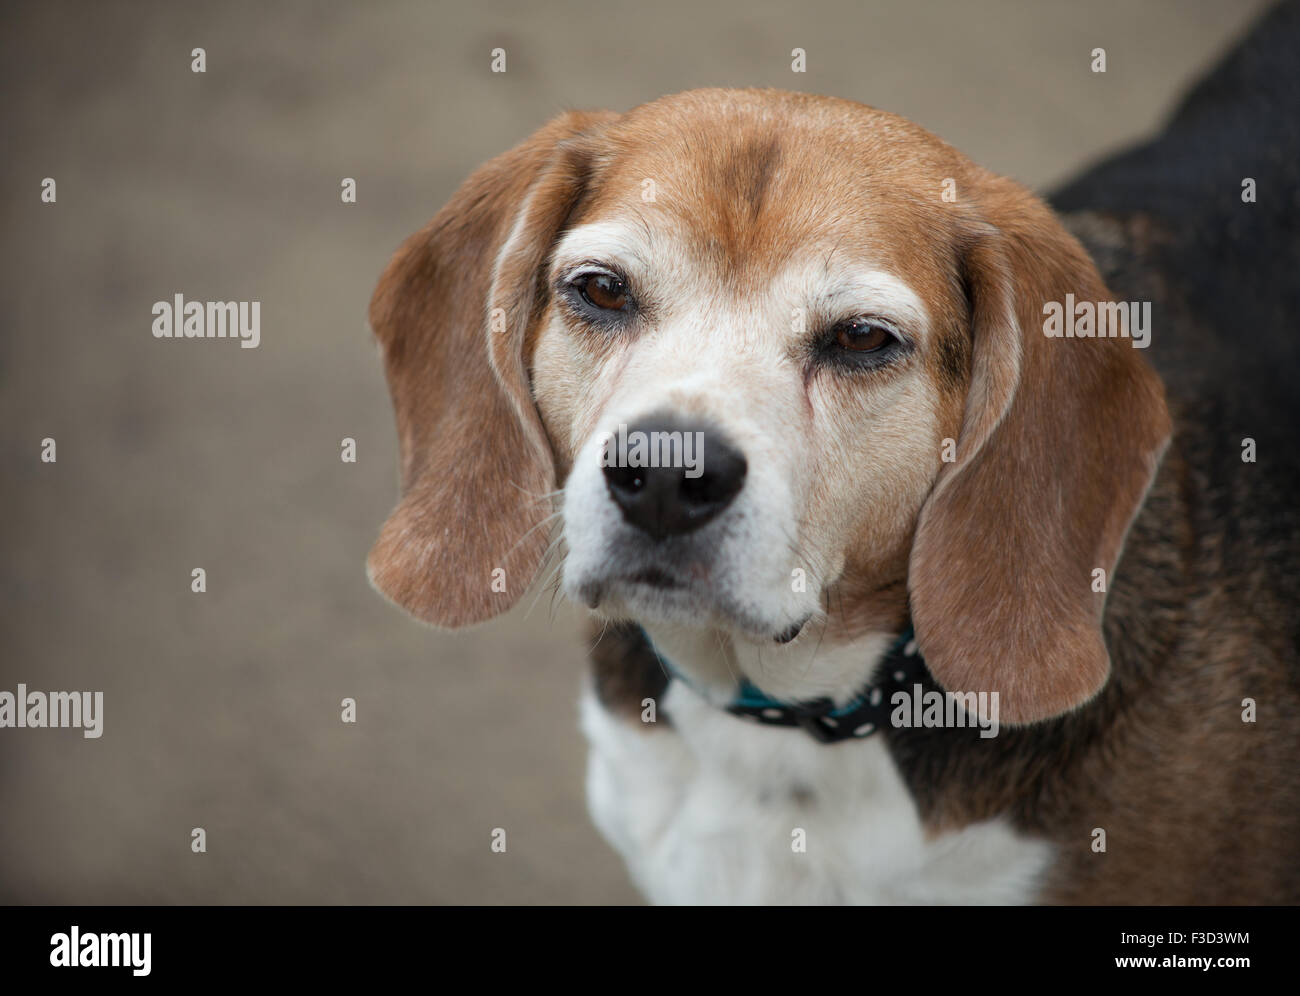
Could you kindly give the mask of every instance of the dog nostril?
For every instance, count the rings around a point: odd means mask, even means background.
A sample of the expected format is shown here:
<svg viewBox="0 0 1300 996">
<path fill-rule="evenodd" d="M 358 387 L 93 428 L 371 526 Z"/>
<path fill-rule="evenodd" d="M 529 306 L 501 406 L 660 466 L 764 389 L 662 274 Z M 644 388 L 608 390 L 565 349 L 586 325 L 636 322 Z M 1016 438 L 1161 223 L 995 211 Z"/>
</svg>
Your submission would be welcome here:
<svg viewBox="0 0 1300 996">
<path fill-rule="evenodd" d="M 609 485 L 628 492 L 637 492 L 643 489 L 646 483 L 643 468 L 620 466 L 606 466 L 603 471 Z"/>
<path fill-rule="evenodd" d="M 684 476 L 681 485 L 681 493 L 684 500 L 691 504 L 704 505 L 729 502 L 742 487 L 747 471 L 747 462 L 742 455 L 728 447 L 726 451 L 716 454 L 698 477 Z"/>
</svg>

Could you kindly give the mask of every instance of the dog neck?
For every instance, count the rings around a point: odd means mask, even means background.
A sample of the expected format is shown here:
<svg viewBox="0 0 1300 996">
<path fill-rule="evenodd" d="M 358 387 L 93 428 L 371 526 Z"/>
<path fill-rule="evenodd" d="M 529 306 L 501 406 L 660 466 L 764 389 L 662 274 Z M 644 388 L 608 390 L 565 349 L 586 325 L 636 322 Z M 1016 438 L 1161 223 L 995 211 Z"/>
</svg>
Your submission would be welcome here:
<svg viewBox="0 0 1300 996">
<path fill-rule="evenodd" d="M 851 701 L 838 702 L 828 697 L 793 701 L 770 697 L 746 678 L 741 679 L 731 700 L 723 707 L 731 715 L 763 725 L 801 729 L 819 743 L 830 744 L 869 737 L 897 719 L 897 713 L 891 711 L 901 697 L 905 700 L 921 689 L 929 676 L 911 627 L 896 639 L 872 679 L 859 688 Z M 689 682 L 677 667 L 653 645 L 642 629 L 641 634 L 669 681 Z"/>
<path fill-rule="evenodd" d="M 850 639 L 835 638 L 826 619 L 812 620 L 794 641 L 783 645 L 742 640 L 716 629 L 678 627 L 651 623 L 642 626 L 654 647 L 700 694 L 721 708 L 732 702 L 738 686 L 746 681 L 769 697 L 784 702 L 802 702 L 826 698 L 839 706 L 850 701 L 873 679 L 885 657 L 902 632 L 873 632 Z"/>
</svg>

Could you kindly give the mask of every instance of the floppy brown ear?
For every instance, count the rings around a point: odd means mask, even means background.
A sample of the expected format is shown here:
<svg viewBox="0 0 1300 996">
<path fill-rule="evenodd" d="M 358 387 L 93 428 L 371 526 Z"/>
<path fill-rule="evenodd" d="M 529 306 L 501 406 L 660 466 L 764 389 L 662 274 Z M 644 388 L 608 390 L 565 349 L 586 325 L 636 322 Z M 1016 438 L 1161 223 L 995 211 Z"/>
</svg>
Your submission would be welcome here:
<svg viewBox="0 0 1300 996">
<path fill-rule="evenodd" d="M 1044 306 L 1049 302 L 1113 300 L 1088 256 L 1042 203 L 1009 181 L 988 179 L 980 204 L 986 223 L 971 233 L 964 271 L 971 306 L 973 341 L 971 380 L 955 462 L 945 465 L 919 519 L 910 562 L 909 589 L 918 642 L 934 678 L 951 691 L 997 691 L 1002 721 L 1021 724 L 1055 716 L 1086 702 L 1104 686 L 1111 667 L 1101 628 L 1106 593 L 1094 591 L 1094 569 L 1104 569 L 1107 589 L 1127 532 L 1150 486 L 1171 431 L 1162 384 L 1129 338 L 1048 338 L 1044 332 Z"/>
<path fill-rule="evenodd" d="M 401 459 L 401 496 L 367 559 L 374 587 L 418 618 L 453 628 L 485 620 L 511 607 L 531 584 L 548 544 L 549 494 L 556 485 L 550 446 L 531 396 L 523 355 L 525 332 L 534 312 L 540 267 L 586 184 L 590 149 L 579 139 L 612 115 L 570 112 L 552 121 L 522 144 L 477 169 L 425 229 L 409 238 L 394 256 L 380 280 L 370 305 L 370 322 L 382 349 L 398 429 Z"/>
</svg>

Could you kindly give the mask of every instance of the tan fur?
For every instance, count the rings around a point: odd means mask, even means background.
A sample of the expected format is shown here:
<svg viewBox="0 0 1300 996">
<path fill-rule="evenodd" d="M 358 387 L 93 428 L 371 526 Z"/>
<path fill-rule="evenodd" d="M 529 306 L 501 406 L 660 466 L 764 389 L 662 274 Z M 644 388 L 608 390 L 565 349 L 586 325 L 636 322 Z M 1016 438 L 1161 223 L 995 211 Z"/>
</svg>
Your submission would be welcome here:
<svg viewBox="0 0 1300 996">
<path fill-rule="evenodd" d="M 559 143 L 606 117 L 573 113 L 554 120 L 525 143 L 479 169 L 425 229 L 408 239 L 384 272 L 370 306 L 371 325 L 381 345 L 398 424 L 402 466 L 402 496 L 369 556 L 369 574 L 378 589 L 424 621 L 454 627 L 489 619 L 515 603 L 531 583 L 547 545 L 548 493 L 555 487 L 551 457 L 533 405 L 521 361 L 522 337 L 532 311 L 535 273 L 581 187 L 581 163 L 560 151 Z M 494 307 L 504 310 L 504 323 L 489 344 L 489 320 Z M 504 569 L 505 592 L 492 591 L 492 571 Z M 498 263 L 498 257 L 513 233 L 510 255 Z"/>
<path fill-rule="evenodd" d="M 1102 569 L 1108 586 L 1129 526 L 1151 484 L 1172 430 L 1160 381 L 1127 339 L 1048 339 L 1042 332 L 1042 304 L 1072 295 L 1088 302 L 1112 299 L 1091 261 L 1044 206 L 1007 181 L 988 178 L 976 192 L 984 216 L 995 227 L 981 234 L 966 258 L 974 303 L 975 366 L 956 462 L 944 470 L 922 514 L 912 550 L 910 582 L 914 623 L 932 673 L 948 688 L 998 690 L 1007 722 L 1028 722 L 1059 714 L 1094 696 L 1106 680 L 1110 665 L 1101 632 L 1105 593 L 1093 591 L 1093 570 Z"/>
</svg>

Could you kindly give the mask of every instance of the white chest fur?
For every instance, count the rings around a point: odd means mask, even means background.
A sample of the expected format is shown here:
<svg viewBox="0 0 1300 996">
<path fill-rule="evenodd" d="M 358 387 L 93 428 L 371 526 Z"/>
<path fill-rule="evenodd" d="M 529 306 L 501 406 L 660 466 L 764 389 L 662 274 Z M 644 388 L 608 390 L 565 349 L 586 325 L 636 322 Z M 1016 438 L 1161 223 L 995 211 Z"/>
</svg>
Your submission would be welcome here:
<svg viewBox="0 0 1300 996">
<path fill-rule="evenodd" d="M 711 706 L 681 682 L 673 682 L 661 702 L 660 727 L 650 727 L 611 715 L 588 690 L 582 702 L 583 727 L 591 745 L 587 778 L 588 802 L 597 827 L 627 862 L 634 881 L 649 900 L 662 904 L 1002 904 L 1031 902 L 1052 851 L 1047 843 L 1016 834 L 1003 820 L 983 822 L 937 837 L 928 837 L 882 738 L 821 746 L 801 731 L 750 724 Z M 671 717 L 672 729 L 663 728 L 664 713 Z"/>
</svg>

